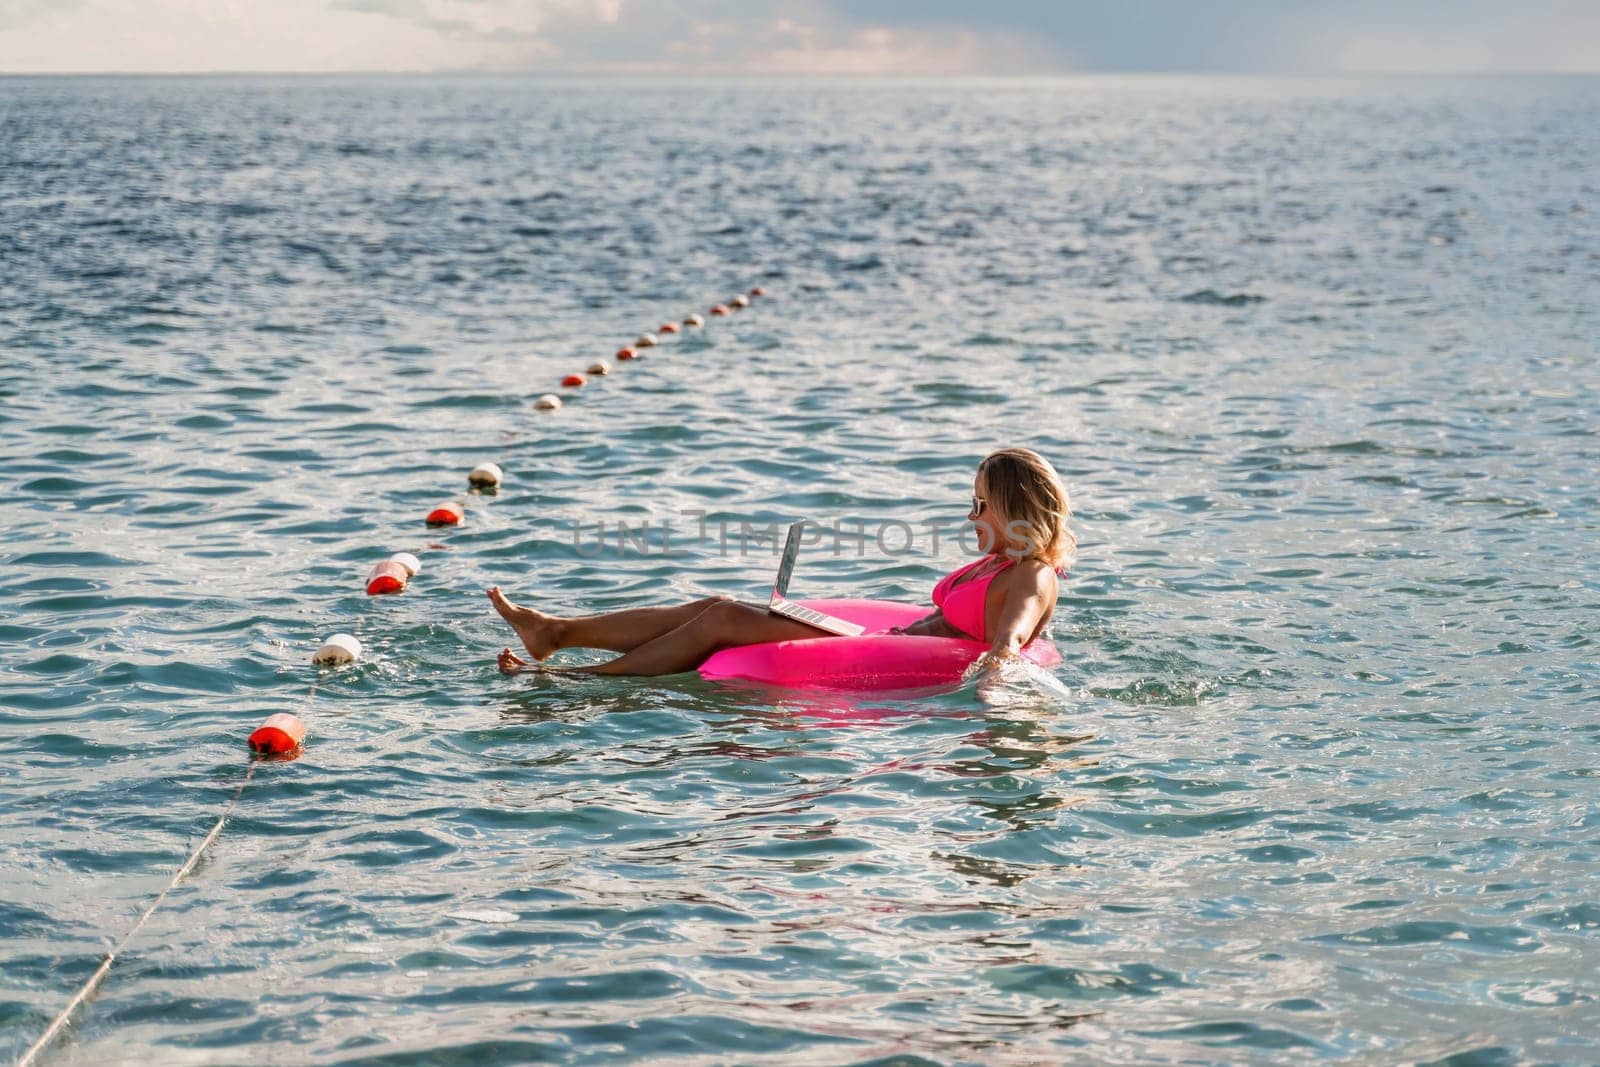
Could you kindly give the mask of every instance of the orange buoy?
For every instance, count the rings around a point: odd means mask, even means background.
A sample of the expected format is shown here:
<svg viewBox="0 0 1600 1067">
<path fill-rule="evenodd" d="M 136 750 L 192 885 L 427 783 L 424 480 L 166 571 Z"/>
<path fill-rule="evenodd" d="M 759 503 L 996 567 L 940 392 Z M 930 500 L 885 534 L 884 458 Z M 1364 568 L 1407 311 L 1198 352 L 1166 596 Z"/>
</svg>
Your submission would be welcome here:
<svg viewBox="0 0 1600 1067">
<path fill-rule="evenodd" d="M 710 310 L 710 314 L 714 316 L 726 316 L 730 314 L 728 307 L 721 304 L 713 306 Z"/>
<path fill-rule="evenodd" d="M 766 290 L 761 286 L 754 286 L 749 291 L 749 296 L 754 298 L 757 297 L 761 297 L 766 295 Z"/>
<path fill-rule="evenodd" d="M 679 331 L 679 326 L 673 322 L 665 322 L 658 328 L 658 332 L 664 334 L 677 334 Z"/>
<path fill-rule="evenodd" d="M 270 716 L 249 736 L 248 743 L 251 750 L 259 755 L 285 755 L 299 750 L 306 733 L 306 726 L 297 716 L 286 713 L 277 713 Z"/>
<path fill-rule="evenodd" d="M 391 594 L 401 592 L 405 587 L 411 574 L 402 563 L 390 559 L 374 565 L 367 578 L 366 591 L 369 596 Z"/>
<path fill-rule="evenodd" d="M 464 509 L 459 503 L 448 501 L 435 506 L 427 515 L 427 524 L 431 526 L 458 525 L 464 520 L 465 514 Z"/>
<path fill-rule="evenodd" d="M 623 347 L 616 352 L 616 360 L 624 361 L 635 359 L 637 354 L 632 347 Z"/>
<path fill-rule="evenodd" d="M 567 375 L 563 378 L 561 384 L 565 387 L 580 387 L 584 385 L 587 380 L 585 376 L 577 373 Z"/>
</svg>

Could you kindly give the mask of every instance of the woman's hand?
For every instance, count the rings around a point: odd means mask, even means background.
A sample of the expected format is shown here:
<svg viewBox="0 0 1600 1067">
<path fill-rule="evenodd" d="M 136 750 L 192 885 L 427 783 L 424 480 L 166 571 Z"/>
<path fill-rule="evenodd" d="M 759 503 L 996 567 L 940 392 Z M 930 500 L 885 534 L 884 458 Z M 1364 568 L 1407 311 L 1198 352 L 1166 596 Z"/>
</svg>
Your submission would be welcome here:
<svg viewBox="0 0 1600 1067">
<path fill-rule="evenodd" d="M 886 632 L 890 634 L 909 636 L 956 637 L 962 636 L 945 621 L 941 610 L 937 609 L 930 614 L 903 627 L 892 627 Z"/>
<path fill-rule="evenodd" d="M 981 672 L 997 669 L 1008 663 L 1022 662 L 1022 657 L 1015 649 L 1008 647 L 995 647 L 984 653 L 976 662 L 977 669 Z"/>
</svg>

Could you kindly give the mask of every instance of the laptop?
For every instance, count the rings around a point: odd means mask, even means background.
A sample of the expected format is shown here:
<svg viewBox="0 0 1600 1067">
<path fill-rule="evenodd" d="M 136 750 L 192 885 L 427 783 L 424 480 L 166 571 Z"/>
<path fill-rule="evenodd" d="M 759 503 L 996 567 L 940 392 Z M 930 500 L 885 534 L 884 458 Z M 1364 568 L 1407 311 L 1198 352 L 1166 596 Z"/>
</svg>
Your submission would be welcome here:
<svg viewBox="0 0 1600 1067">
<path fill-rule="evenodd" d="M 799 551 L 804 522 L 790 524 L 782 558 L 769 605 L 769 612 L 792 619 L 840 636 L 858 636 L 865 632 L 865 628 L 786 599 L 787 589 Z"/>
</svg>

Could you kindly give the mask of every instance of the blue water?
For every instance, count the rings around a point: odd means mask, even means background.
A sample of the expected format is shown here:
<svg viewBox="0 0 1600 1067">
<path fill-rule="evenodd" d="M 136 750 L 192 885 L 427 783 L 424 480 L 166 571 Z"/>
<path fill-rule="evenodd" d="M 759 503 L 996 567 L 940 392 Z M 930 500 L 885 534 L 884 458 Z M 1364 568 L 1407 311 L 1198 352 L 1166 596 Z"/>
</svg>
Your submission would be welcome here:
<svg viewBox="0 0 1600 1067">
<path fill-rule="evenodd" d="M 206 79 L 0 79 L 0 1055 L 25 1049 L 209 829 L 246 770 L 245 735 L 270 712 L 296 711 L 312 731 L 301 759 L 260 766 L 220 841 L 129 947 L 51 1062 L 1017 1062 L 1594 1062 L 1600 1059 L 1600 660 L 1598 656 L 1600 80 L 1333 81 L 1147 78 L 974 83 Z M 948 536 L 934 552 L 920 523 L 960 523 L 978 457 L 1015 441 L 1053 458 L 1073 492 L 1081 551 L 1053 622 L 1059 681 L 874 699 L 810 697 L 700 681 L 500 677 L 491 658 L 509 636 L 481 599 L 487 584 L 564 614 L 764 589 L 771 548 L 723 549 L 716 531 L 791 519 L 915 526 L 913 553 L 842 541 L 802 557 L 796 593 L 919 599 L 963 554 Z M 772 296 L 593 383 L 552 414 L 530 401 L 635 335 L 757 284 Z M 463 529 L 429 533 L 420 518 L 488 458 L 508 470 L 502 493 L 470 499 Z M 402 597 L 366 598 L 366 568 L 395 550 L 419 551 L 425 568 Z M 595 523 L 667 523 L 675 555 L 593 546 Z M 309 654 L 339 629 L 367 642 L 359 665 L 318 672 Z"/>
</svg>

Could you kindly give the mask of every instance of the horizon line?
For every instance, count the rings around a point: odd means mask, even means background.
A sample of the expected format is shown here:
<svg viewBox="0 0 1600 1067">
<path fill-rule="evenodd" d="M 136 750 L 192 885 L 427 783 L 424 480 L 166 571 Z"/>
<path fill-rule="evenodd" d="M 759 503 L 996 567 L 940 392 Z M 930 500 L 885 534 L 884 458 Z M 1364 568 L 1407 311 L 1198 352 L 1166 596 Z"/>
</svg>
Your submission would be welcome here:
<svg viewBox="0 0 1600 1067">
<path fill-rule="evenodd" d="M 673 79 L 730 79 L 755 81 L 867 79 L 893 81 L 928 80 L 1000 80 L 1017 81 L 1095 77 L 1184 77 L 1316 79 L 1505 77 L 1510 78 L 1588 78 L 1600 76 L 1600 69 L 1577 71 L 1501 70 L 1419 70 L 1325 71 L 1126 69 L 1070 70 L 1026 73 L 796 72 L 774 73 L 567 70 L 563 71 L 462 69 L 432 69 L 254 70 L 244 69 L 148 71 L 130 70 L 96 70 L 0 71 L 0 78 L 62 78 L 85 77 L 128 78 L 282 77 L 299 78 L 330 77 L 463 77 L 627 79 L 650 80 Z"/>
</svg>

